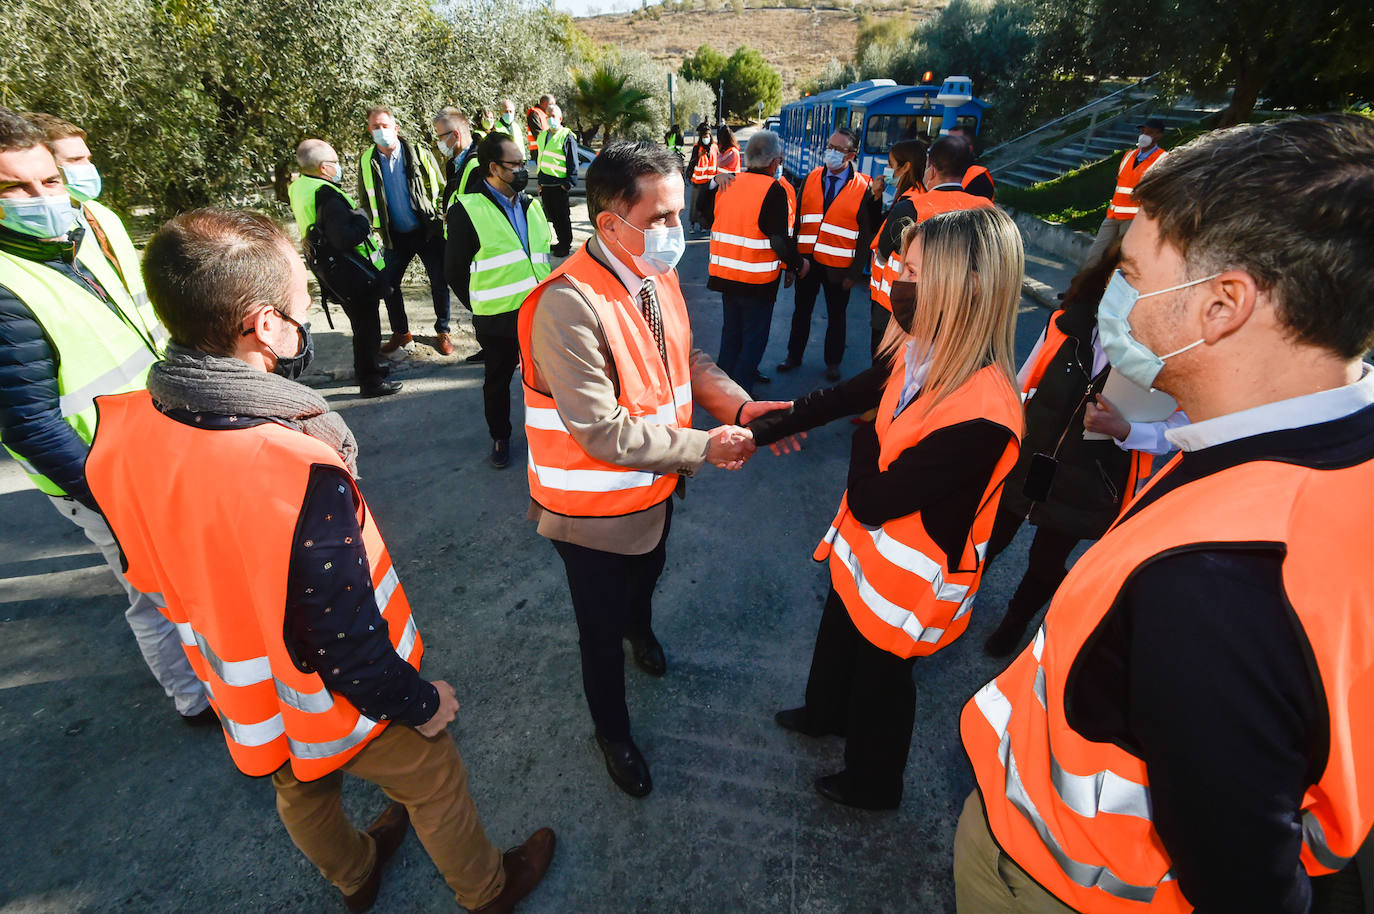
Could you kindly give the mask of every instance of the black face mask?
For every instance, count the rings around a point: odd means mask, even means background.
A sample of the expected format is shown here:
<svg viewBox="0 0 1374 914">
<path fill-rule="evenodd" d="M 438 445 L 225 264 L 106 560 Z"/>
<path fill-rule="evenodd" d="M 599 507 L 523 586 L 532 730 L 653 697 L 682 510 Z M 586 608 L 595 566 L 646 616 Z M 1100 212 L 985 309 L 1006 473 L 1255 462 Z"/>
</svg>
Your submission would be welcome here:
<svg viewBox="0 0 1374 914">
<path fill-rule="evenodd" d="M 890 302 L 894 319 L 905 333 L 911 334 L 913 327 L 917 301 L 918 283 L 914 281 L 894 280 L 891 286 L 890 295 Z"/>
<path fill-rule="evenodd" d="M 310 332 L 310 323 L 301 324 L 283 312 L 277 311 L 284 319 L 297 327 L 302 342 L 298 354 L 288 357 L 279 356 L 272 350 L 276 360 L 273 372 L 289 380 L 296 380 L 303 374 L 313 360 L 313 338 Z M 242 332 L 243 337 L 255 333 L 255 327 Z"/>
<path fill-rule="evenodd" d="M 522 192 L 527 185 L 529 177 L 528 173 L 523 167 L 515 170 L 512 176 L 508 181 L 509 186 L 517 193 Z"/>
</svg>

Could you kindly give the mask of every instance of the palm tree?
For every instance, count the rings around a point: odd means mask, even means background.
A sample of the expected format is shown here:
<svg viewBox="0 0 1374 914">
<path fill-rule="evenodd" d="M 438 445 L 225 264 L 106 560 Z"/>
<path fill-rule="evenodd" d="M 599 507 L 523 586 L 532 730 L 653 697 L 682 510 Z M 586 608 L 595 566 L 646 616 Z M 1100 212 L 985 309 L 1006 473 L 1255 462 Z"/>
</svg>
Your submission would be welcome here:
<svg viewBox="0 0 1374 914">
<path fill-rule="evenodd" d="M 581 123 L 591 125 L 581 139 L 587 144 L 599 133 L 604 132 L 603 142 L 610 139 L 612 131 L 623 134 L 638 124 L 650 123 L 653 118 L 646 104 L 652 97 L 649 93 L 626 85 L 629 76 L 616 72 L 608 63 L 598 65 L 590 74 L 574 73 L 574 91 L 573 106 Z"/>
</svg>

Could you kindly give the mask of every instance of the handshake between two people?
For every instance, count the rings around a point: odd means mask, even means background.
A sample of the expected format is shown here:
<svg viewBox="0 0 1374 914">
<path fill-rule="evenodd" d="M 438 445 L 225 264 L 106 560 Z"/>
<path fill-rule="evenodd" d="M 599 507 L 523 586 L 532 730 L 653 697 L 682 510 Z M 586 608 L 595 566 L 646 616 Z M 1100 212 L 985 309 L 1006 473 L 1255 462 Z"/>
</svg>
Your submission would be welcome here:
<svg viewBox="0 0 1374 914">
<path fill-rule="evenodd" d="M 745 426 L 759 417 L 775 410 L 791 409 L 792 401 L 750 401 L 741 408 L 738 418 L 739 425 L 721 425 L 710 431 L 707 452 L 707 461 L 720 468 L 733 471 L 741 469 L 757 450 L 752 431 Z M 801 450 L 800 439 L 807 436 L 803 433 L 787 436 L 769 445 L 775 456 Z"/>
</svg>

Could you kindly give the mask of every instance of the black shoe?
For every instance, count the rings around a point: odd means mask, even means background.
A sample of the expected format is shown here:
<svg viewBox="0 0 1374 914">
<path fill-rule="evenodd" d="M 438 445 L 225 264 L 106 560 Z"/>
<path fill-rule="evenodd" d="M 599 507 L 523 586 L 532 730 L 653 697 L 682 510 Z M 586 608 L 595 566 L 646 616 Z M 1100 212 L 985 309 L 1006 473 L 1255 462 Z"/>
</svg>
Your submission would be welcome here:
<svg viewBox="0 0 1374 914">
<path fill-rule="evenodd" d="M 473 363 L 484 362 L 486 359 L 486 355 L 484 349 L 479 349 L 478 351 L 468 356 L 463 360 L 466 362 Z"/>
<path fill-rule="evenodd" d="M 364 383 L 360 387 L 360 395 L 364 398 L 374 398 L 392 395 L 400 391 L 403 386 L 402 382 L 378 378 Z"/>
<path fill-rule="evenodd" d="M 571 251 L 571 247 L 555 247 L 550 250 L 551 256 L 563 258 L 570 256 Z"/>
<path fill-rule="evenodd" d="M 352 912 L 365 912 L 374 905 L 379 889 L 383 867 L 400 846 L 409 827 L 409 819 L 406 807 L 399 803 L 391 803 L 368 829 L 368 834 L 375 840 L 376 856 L 373 869 L 361 887 L 351 894 L 342 895 L 345 906 Z"/>
<path fill-rule="evenodd" d="M 494 468 L 503 469 L 509 465 L 510 459 L 510 443 L 508 439 L 494 439 L 489 457 L 489 462 Z"/>
<path fill-rule="evenodd" d="M 818 778 L 815 782 L 815 788 L 820 795 L 834 802 L 859 809 L 880 811 L 895 810 L 900 805 L 901 795 L 899 791 L 895 798 L 881 796 L 855 788 L 850 782 L 846 771 Z"/>
<path fill-rule="evenodd" d="M 774 716 L 775 723 L 783 729 L 811 737 L 820 737 L 830 735 L 845 735 L 839 731 L 825 727 L 813 721 L 807 708 L 803 707 L 779 711 Z"/>
<path fill-rule="evenodd" d="M 651 631 L 644 635 L 628 635 L 635 664 L 643 671 L 651 676 L 660 677 L 666 673 L 666 659 L 662 646 Z"/>
<path fill-rule="evenodd" d="M 756 371 L 755 374 L 755 383 L 762 384 L 769 384 L 772 380 L 760 372 Z"/>
<path fill-rule="evenodd" d="M 202 711 L 192 715 L 180 715 L 183 724 L 193 728 L 201 728 L 220 724 L 220 720 L 216 713 L 212 707 L 207 706 Z"/>
<path fill-rule="evenodd" d="M 841 380 L 842 376 L 840 367 L 836 365 L 831 365 L 826 368 L 824 377 L 827 381 L 834 382 Z"/>
<path fill-rule="evenodd" d="M 618 742 L 609 742 L 598 732 L 595 736 L 596 742 L 603 754 L 608 773 L 615 784 L 628 794 L 635 797 L 642 797 L 651 793 L 652 785 L 649 771 L 645 759 L 632 741 Z"/>
<path fill-rule="evenodd" d="M 776 365 L 776 370 L 780 373 L 788 373 L 801 366 L 799 361 L 793 361 L 790 358 Z"/>
</svg>

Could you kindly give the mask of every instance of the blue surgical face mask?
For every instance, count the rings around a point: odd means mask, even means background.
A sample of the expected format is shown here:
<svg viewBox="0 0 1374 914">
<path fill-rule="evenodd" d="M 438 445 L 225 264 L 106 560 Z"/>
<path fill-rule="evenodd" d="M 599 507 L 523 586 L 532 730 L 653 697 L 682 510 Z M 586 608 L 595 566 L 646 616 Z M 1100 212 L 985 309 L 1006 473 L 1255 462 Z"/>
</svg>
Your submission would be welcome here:
<svg viewBox="0 0 1374 914">
<path fill-rule="evenodd" d="M 381 148 L 391 148 L 396 145 L 398 138 L 397 131 L 393 128 L 385 128 L 379 127 L 371 131 L 371 135 L 376 145 Z"/>
<path fill-rule="evenodd" d="M 65 182 L 69 193 L 78 200 L 83 202 L 96 199 L 102 190 L 102 177 L 93 162 L 66 166 L 62 166 Z"/>
<path fill-rule="evenodd" d="M 647 276 L 662 275 L 673 270 L 685 251 L 685 238 L 681 225 L 644 229 L 640 229 L 618 215 L 613 214 L 628 226 L 644 235 L 645 247 L 643 255 L 630 255 L 637 260 Z M 621 244 L 622 249 L 629 253 Z"/>
<path fill-rule="evenodd" d="M 1190 287 L 1216 278 L 1220 273 L 1142 295 L 1128 283 L 1119 269 L 1113 275 L 1098 306 L 1097 323 L 1100 340 L 1113 370 L 1145 389 L 1151 389 L 1166 360 L 1202 344 L 1205 340 L 1201 339 L 1163 356 L 1157 355 L 1148 347 L 1133 337 L 1129 320 L 1129 315 L 1139 300 Z"/>
<path fill-rule="evenodd" d="M 47 195 L 34 197 L 0 198 L 0 224 L 26 235 L 43 239 L 52 239 L 64 236 L 71 230 L 77 220 L 77 214 L 66 191 L 58 195 Z"/>
<path fill-rule="evenodd" d="M 886 182 L 891 183 L 895 178 L 895 170 L 890 166 L 886 166 L 883 171 L 883 177 Z"/>
</svg>

